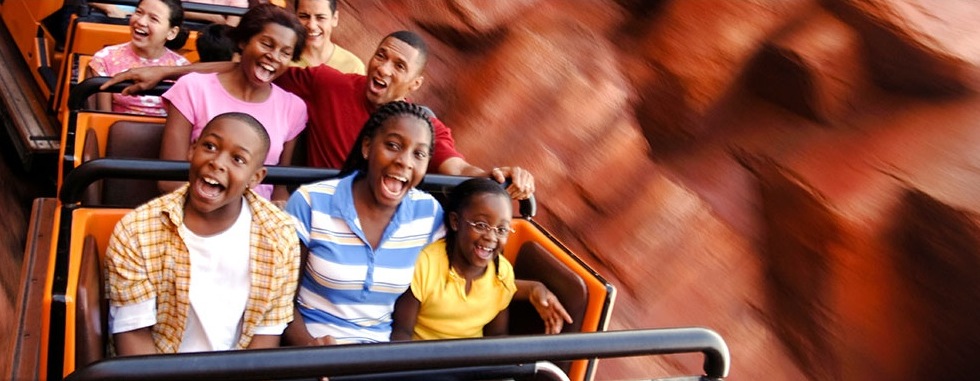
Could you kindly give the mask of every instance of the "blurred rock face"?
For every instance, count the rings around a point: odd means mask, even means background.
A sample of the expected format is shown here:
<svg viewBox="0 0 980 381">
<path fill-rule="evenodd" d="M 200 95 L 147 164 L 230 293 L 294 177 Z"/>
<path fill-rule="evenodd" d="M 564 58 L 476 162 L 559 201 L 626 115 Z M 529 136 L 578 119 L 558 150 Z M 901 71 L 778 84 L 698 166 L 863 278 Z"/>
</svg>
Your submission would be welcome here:
<svg viewBox="0 0 980 381">
<path fill-rule="evenodd" d="M 459 150 L 479 166 L 519 165 L 534 171 L 542 213 L 538 219 L 620 289 L 610 329 L 700 325 L 714 328 L 727 339 L 734 357 L 731 379 L 740 380 L 970 378 L 978 372 L 972 356 L 980 345 L 977 262 L 980 164 L 980 3 L 970 0 L 785 0 L 429 1 L 340 1 L 341 26 L 333 32 L 337 41 L 366 60 L 383 35 L 400 28 L 422 32 L 432 52 L 423 86 L 411 99 L 428 105 L 453 129 Z M 600 360 L 600 380 L 700 373 L 700 356 Z"/>
</svg>

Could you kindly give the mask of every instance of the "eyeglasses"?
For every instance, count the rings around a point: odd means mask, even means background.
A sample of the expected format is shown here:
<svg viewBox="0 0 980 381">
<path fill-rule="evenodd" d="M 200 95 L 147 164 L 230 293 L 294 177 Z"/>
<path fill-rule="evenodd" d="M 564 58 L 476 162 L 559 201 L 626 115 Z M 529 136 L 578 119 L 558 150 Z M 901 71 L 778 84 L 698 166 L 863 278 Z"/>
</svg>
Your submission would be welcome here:
<svg viewBox="0 0 980 381">
<path fill-rule="evenodd" d="M 467 220 L 463 220 L 472 227 L 474 231 L 481 234 L 485 234 L 488 232 L 493 232 L 497 237 L 501 238 L 505 238 L 514 231 L 511 227 L 494 227 L 484 222 L 475 222 Z"/>
</svg>

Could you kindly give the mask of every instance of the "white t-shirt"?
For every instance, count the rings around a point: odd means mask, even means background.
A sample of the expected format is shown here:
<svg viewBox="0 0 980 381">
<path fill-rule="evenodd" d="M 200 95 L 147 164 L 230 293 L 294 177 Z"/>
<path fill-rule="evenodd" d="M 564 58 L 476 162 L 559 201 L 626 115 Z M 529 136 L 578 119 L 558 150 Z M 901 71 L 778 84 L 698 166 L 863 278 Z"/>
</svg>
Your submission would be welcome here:
<svg viewBox="0 0 980 381">
<path fill-rule="evenodd" d="M 249 257 L 249 235 L 252 213 L 243 197 L 242 204 L 242 211 L 234 224 L 223 232 L 210 236 L 199 236 L 182 225 L 180 231 L 190 255 L 191 273 L 189 292 L 190 309 L 179 351 L 188 352 L 227 350 L 234 348 L 241 333 L 241 322 L 248 299 L 250 284 Z"/>
<path fill-rule="evenodd" d="M 190 257 L 191 272 L 189 290 L 190 310 L 178 352 L 191 352 L 225 350 L 234 349 L 241 334 L 241 324 L 250 290 L 250 235 L 252 212 L 243 197 L 241 213 L 233 225 L 221 233 L 205 237 L 195 234 L 184 225 L 179 226 L 179 233 L 187 246 Z M 110 332 L 115 333 L 126 332 L 156 324 L 156 298 L 136 304 L 110 308 L 111 323 Z M 280 334 L 285 327 L 257 327 L 255 334 Z"/>
</svg>

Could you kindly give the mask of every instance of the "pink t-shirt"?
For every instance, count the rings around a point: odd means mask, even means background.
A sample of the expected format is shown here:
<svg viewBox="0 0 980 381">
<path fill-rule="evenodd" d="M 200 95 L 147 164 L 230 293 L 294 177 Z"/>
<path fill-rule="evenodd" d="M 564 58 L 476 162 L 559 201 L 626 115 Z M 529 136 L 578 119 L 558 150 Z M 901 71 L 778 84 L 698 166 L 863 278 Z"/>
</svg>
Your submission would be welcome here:
<svg viewBox="0 0 980 381">
<path fill-rule="evenodd" d="M 190 142 L 196 141 L 207 123 L 216 116 L 228 112 L 241 112 L 251 115 L 261 123 L 269 133 L 271 143 L 269 152 L 264 162 L 268 165 L 278 165 L 285 142 L 292 140 L 305 128 L 308 116 L 305 103 L 297 96 L 273 84 L 271 94 L 264 102 L 254 103 L 239 100 L 227 92 L 218 79 L 216 73 L 190 73 L 180 78 L 162 97 L 169 101 L 193 126 Z M 272 192 L 272 186 L 263 184 L 256 188 L 256 192 L 269 199 Z"/>
<path fill-rule="evenodd" d="M 123 44 L 108 46 L 95 53 L 90 61 L 89 66 L 97 76 L 111 76 L 128 70 L 132 68 L 150 66 L 181 66 L 191 64 L 186 58 L 168 49 L 160 58 L 148 59 L 137 55 L 130 45 L 132 43 L 128 42 Z M 160 116 L 166 116 L 166 111 L 163 106 L 161 98 L 157 96 L 125 96 L 118 94 L 112 94 L 112 111 L 120 113 L 130 113 Z"/>
</svg>

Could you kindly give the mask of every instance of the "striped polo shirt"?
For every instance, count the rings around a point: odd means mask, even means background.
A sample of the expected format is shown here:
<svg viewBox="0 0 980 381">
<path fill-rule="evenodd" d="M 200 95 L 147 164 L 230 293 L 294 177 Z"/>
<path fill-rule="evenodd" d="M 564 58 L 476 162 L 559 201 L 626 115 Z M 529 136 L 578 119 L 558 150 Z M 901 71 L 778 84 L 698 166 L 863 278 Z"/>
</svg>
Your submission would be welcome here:
<svg viewBox="0 0 980 381">
<path fill-rule="evenodd" d="M 329 180 L 302 186 L 291 196 L 286 209 L 295 219 L 299 239 L 310 251 L 301 277 L 297 307 L 305 321 L 309 333 L 314 337 L 331 335 L 341 343 L 383 342 L 389 340 L 394 303 L 399 296 L 407 290 L 411 282 L 417 257 L 423 247 L 444 235 L 442 208 L 432 195 L 412 188 L 399 205 L 383 234 L 379 247 L 373 248 L 367 243 L 355 209 L 352 193 L 354 174 L 343 178 Z"/>
</svg>

